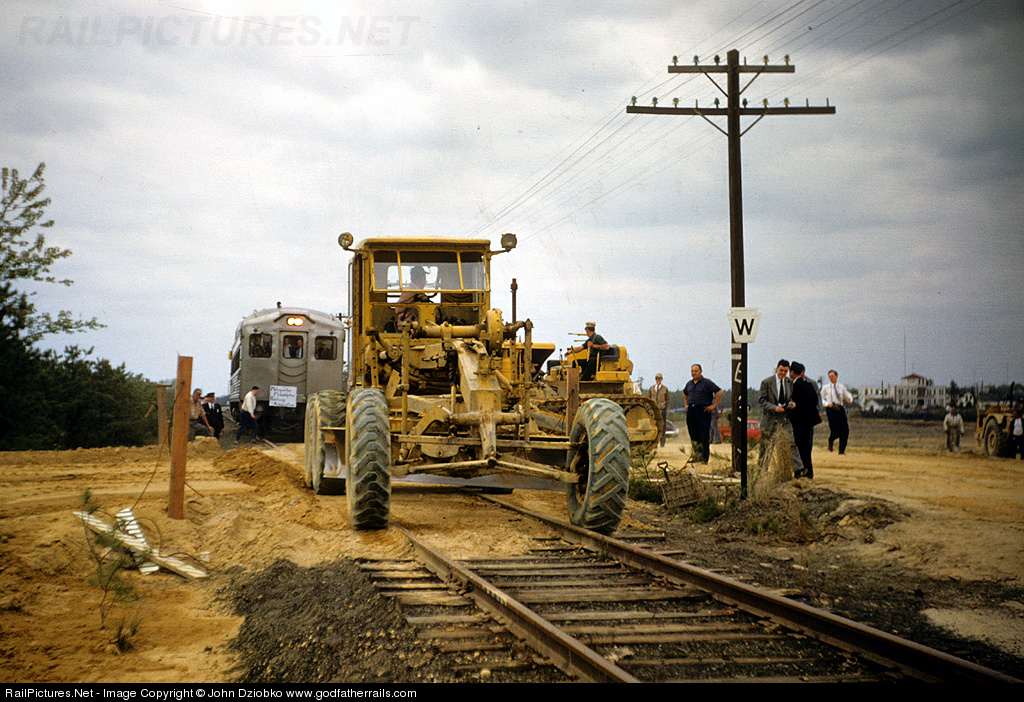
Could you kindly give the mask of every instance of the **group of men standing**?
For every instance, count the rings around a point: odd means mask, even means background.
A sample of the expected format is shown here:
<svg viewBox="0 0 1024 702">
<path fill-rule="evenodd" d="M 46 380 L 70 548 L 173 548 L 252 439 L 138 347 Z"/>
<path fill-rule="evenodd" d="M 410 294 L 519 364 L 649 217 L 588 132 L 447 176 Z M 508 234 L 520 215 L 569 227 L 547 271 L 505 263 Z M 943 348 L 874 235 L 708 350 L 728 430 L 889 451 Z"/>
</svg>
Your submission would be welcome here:
<svg viewBox="0 0 1024 702">
<path fill-rule="evenodd" d="M 776 373 L 762 381 L 758 402 L 762 410 L 761 430 L 762 434 L 759 466 L 765 466 L 773 449 L 786 451 L 787 445 L 778 446 L 783 441 L 790 447 L 794 477 L 814 478 L 812 455 L 814 427 L 822 422 L 818 400 L 824 405 L 830 429 L 828 450 L 832 452 L 838 439 L 838 454 L 846 453 L 849 436 L 849 425 L 844 404 L 853 402 L 852 395 L 844 385 L 838 382 L 838 373 L 834 369 L 828 371 L 829 382 L 819 392 L 814 382 L 807 378 L 804 364 L 780 359 L 776 367 Z"/>
<path fill-rule="evenodd" d="M 193 440 L 195 436 L 211 436 L 218 439 L 224 427 L 224 419 L 221 405 L 215 401 L 215 394 L 211 392 L 203 397 L 201 389 L 197 388 L 192 394 L 190 410 L 190 420 L 189 441 Z M 250 392 L 244 396 L 240 410 L 239 428 L 235 438 L 236 442 L 240 439 L 243 433 L 251 432 L 253 442 L 258 441 L 258 422 L 256 418 L 257 396 L 259 388 L 255 385 Z"/>
<path fill-rule="evenodd" d="M 813 478 L 812 450 L 814 427 L 822 422 L 818 400 L 824 405 L 830 428 L 828 450 L 833 451 L 838 440 L 838 453 L 844 454 L 848 444 L 849 426 L 844 405 L 853 401 L 852 395 L 844 385 L 838 382 L 838 373 L 834 369 L 828 372 L 829 382 L 819 392 L 814 382 L 806 378 L 806 367 L 801 363 L 780 359 L 774 374 L 762 380 L 758 400 L 762 412 L 761 427 L 762 436 L 759 465 L 766 466 L 771 451 L 783 440 L 786 444 L 780 449 L 791 451 L 795 477 Z M 703 376 L 701 364 L 693 364 L 690 379 L 683 391 L 689 436 L 699 447 L 699 458 L 704 463 L 709 462 L 711 425 L 722 397 L 722 391 L 713 381 Z M 664 417 L 668 409 L 669 395 L 660 372 L 649 392 Z M 661 446 L 665 445 L 664 431 L 661 437 Z"/>
</svg>

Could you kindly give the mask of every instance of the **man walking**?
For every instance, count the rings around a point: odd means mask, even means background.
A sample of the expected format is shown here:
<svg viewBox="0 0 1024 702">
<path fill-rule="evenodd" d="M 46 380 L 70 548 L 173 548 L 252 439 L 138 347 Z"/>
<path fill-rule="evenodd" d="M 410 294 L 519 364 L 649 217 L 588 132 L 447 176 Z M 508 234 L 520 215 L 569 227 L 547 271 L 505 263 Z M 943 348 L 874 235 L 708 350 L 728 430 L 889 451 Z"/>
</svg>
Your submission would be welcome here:
<svg viewBox="0 0 1024 702">
<path fill-rule="evenodd" d="M 240 410 L 240 421 L 238 430 L 235 441 L 238 442 L 242 435 L 247 429 L 251 430 L 252 442 L 258 441 L 258 424 L 256 418 L 257 396 L 259 387 L 254 385 L 250 392 L 245 395 Z"/>
<path fill-rule="evenodd" d="M 761 427 L 762 433 L 758 463 L 763 468 L 767 465 L 770 454 L 776 442 L 785 442 L 784 450 L 787 454 L 792 452 L 792 430 L 786 411 L 792 408 L 792 381 L 788 377 L 790 365 L 787 359 L 780 359 L 777 364 L 775 374 L 763 380 L 760 389 L 758 403 L 762 411 Z"/>
<path fill-rule="evenodd" d="M 794 477 L 802 477 L 813 478 L 812 451 L 814 427 L 822 422 L 818 408 L 819 396 L 813 382 L 806 378 L 805 367 L 802 363 L 792 362 L 790 372 L 793 384 L 791 420 L 795 445 L 799 454 L 801 464 L 798 471 L 794 466 Z"/>
<path fill-rule="evenodd" d="M 666 443 L 665 426 L 665 422 L 667 422 L 667 412 L 669 408 L 669 392 L 666 386 L 662 385 L 663 377 L 661 373 L 657 373 L 655 377 L 656 384 L 649 389 L 649 397 L 657 406 L 661 415 L 662 421 L 662 427 L 660 435 L 660 446 L 664 447 Z"/>
<path fill-rule="evenodd" d="M 701 455 L 701 462 L 705 464 L 709 463 L 710 445 L 710 429 L 712 419 L 715 415 L 717 406 L 721 399 L 722 391 L 716 384 L 702 375 L 702 367 L 698 364 L 693 364 L 691 368 L 691 380 L 686 385 L 683 392 L 687 418 L 687 425 L 691 441 L 700 445 Z"/>
<path fill-rule="evenodd" d="M 828 451 L 833 451 L 834 442 L 838 438 L 839 442 L 838 453 L 841 455 L 845 453 L 849 436 L 849 424 L 844 404 L 853 401 L 852 395 L 843 384 L 838 382 L 838 373 L 834 370 L 828 370 L 828 376 L 830 383 L 824 386 L 821 391 L 822 401 L 825 407 L 830 431 L 828 443 Z"/>
<path fill-rule="evenodd" d="M 944 419 L 943 425 L 947 436 L 947 448 L 949 452 L 959 452 L 959 448 L 960 438 L 964 430 L 964 426 L 962 418 L 958 413 L 957 405 L 953 405 Z"/>
</svg>

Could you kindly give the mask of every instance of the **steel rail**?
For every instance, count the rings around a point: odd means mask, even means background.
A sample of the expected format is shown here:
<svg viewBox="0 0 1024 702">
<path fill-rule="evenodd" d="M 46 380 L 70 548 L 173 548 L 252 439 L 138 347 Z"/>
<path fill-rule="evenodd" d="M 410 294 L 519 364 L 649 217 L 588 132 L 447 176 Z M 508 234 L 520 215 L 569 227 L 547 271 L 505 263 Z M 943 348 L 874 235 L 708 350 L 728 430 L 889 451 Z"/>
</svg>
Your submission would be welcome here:
<svg viewBox="0 0 1024 702">
<path fill-rule="evenodd" d="M 477 495 L 483 499 L 545 523 L 570 540 L 593 549 L 614 559 L 665 578 L 670 581 L 704 589 L 722 600 L 801 631 L 820 640 L 888 667 L 898 669 L 906 675 L 931 681 L 954 682 L 1024 682 L 1011 676 L 810 606 L 790 600 L 690 565 L 678 562 L 638 548 L 621 540 L 601 535 L 549 517 L 489 495 Z"/>
<path fill-rule="evenodd" d="M 506 593 L 418 539 L 406 528 L 393 519 L 391 525 L 397 527 L 406 537 L 426 567 L 445 582 L 456 582 L 476 604 L 499 619 L 512 633 L 529 642 L 536 650 L 549 657 L 558 668 L 587 682 L 640 682 L 637 678 L 624 671 L 548 622 Z"/>
</svg>

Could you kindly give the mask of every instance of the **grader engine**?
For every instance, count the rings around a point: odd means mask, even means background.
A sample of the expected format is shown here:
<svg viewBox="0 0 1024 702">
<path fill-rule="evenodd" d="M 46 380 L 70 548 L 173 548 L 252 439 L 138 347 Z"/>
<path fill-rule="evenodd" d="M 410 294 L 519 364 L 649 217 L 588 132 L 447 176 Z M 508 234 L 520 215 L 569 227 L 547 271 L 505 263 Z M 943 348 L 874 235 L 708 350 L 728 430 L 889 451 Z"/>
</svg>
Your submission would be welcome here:
<svg viewBox="0 0 1024 702">
<path fill-rule="evenodd" d="M 306 482 L 318 492 L 346 492 L 351 522 L 356 529 L 381 529 L 388 524 L 392 480 L 463 485 L 501 491 L 565 485 L 570 522 L 606 534 L 616 530 L 624 510 L 630 460 L 630 437 L 624 410 L 610 398 L 570 396 L 539 380 L 541 367 L 554 350 L 554 344 L 533 343 L 533 326 L 530 320 L 505 322 L 500 311 L 490 307 L 490 258 L 512 250 L 517 242 L 512 234 L 502 236 L 502 250 L 492 251 L 488 240 L 408 238 L 367 239 L 354 247 L 351 235 L 342 234 L 338 243 L 353 254 L 350 264 L 350 358 L 348 388 L 322 392 L 308 401 L 306 428 Z"/>
</svg>

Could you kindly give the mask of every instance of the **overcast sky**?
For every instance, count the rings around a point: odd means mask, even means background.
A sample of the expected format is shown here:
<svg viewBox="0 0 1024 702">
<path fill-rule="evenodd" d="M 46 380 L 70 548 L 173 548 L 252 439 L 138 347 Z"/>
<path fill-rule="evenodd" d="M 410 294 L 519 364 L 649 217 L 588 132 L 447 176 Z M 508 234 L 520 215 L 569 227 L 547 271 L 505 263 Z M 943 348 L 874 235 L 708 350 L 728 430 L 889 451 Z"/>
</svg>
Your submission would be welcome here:
<svg viewBox="0 0 1024 702">
<path fill-rule="evenodd" d="M 68 309 L 108 325 L 102 330 L 47 341 L 54 349 L 75 343 L 152 380 L 174 378 L 177 354 L 194 357 L 194 386 L 226 394 L 232 333 L 243 316 L 276 303 L 344 313 L 347 255 L 335 242 L 343 230 L 356 237 L 442 235 L 497 239 L 508 230 L 519 236 L 518 249 L 494 259 L 493 304 L 510 316 L 509 283 L 518 279 L 518 315 L 534 320 L 534 339 L 567 347 L 588 319 L 609 342 L 625 345 L 645 384 L 661 371 L 670 387 L 682 387 L 695 361 L 720 385 L 728 388 L 730 280 L 726 137 L 699 117 L 625 114 L 632 96 L 641 104 L 710 104 L 720 94 L 706 77 L 668 74 L 672 57 L 705 63 L 735 47 L 749 63 L 790 59 L 796 73 L 761 75 L 743 93 L 752 103 L 836 105 L 836 115 L 765 117 L 742 138 L 747 304 L 763 316 L 750 352 L 750 386 L 769 374 L 780 356 L 804 362 L 814 379 L 833 366 L 850 385 L 895 381 L 913 371 L 939 384 L 1024 381 L 1024 236 L 1022 5 L 1000 0 L 872 0 L 605 2 L 246 2 L 227 0 L 153 2 L 8 0 L 0 17 L 0 163 L 27 176 L 45 161 L 51 243 L 74 251 L 53 273 L 76 281 L 72 288 L 41 287 L 35 301 L 42 310 Z"/>
</svg>

